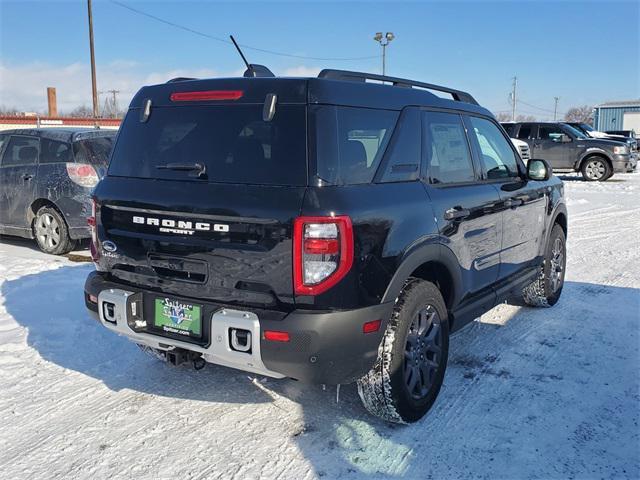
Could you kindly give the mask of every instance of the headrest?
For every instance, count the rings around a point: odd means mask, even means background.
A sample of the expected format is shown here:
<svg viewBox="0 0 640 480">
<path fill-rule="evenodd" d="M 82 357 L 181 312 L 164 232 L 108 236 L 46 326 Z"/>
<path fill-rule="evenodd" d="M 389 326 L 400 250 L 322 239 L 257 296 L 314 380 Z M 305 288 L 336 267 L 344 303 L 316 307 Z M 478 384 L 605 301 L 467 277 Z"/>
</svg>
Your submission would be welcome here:
<svg viewBox="0 0 640 480">
<path fill-rule="evenodd" d="M 35 162 L 38 154 L 38 148 L 31 146 L 22 147 L 19 151 L 19 157 L 20 161 L 27 162 Z"/>
</svg>

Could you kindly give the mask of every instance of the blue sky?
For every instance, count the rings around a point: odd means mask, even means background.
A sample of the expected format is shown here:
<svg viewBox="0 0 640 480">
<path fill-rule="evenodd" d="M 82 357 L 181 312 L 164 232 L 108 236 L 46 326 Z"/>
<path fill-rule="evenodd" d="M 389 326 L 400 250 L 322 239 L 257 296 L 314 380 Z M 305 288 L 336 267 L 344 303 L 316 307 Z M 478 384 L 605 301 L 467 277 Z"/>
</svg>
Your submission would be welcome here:
<svg viewBox="0 0 640 480">
<path fill-rule="evenodd" d="M 250 61 L 267 65 L 277 74 L 313 74 L 326 67 L 380 72 L 380 46 L 371 38 L 376 31 L 392 31 L 397 36 L 388 49 L 387 73 L 469 90 L 481 103 L 496 112 L 510 109 L 508 97 L 513 75 L 518 75 L 519 97 L 529 105 L 521 104 L 518 112 L 548 119 L 555 95 L 560 97 L 559 109 L 561 113 L 571 106 L 640 97 L 640 1 L 424 2 L 287 2 L 198 2 L 118 0 L 131 7 L 222 39 L 232 32 L 242 44 L 308 57 L 372 57 L 364 60 L 334 61 L 284 57 L 246 50 Z M 28 110 L 45 110 L 45 87 L 56 86 L 61 110 L 91 102 L 86 1 L 0 1 L 0 105 Z M 137 14 L 107 0 L 94 0 L 94 24 L 99 90 L 121 89 L 120 101 L 126 103 L 141 84 L 159 82 L 176 75 L 217 76 L 241 73 L 242 62 L 231 46 L 178 29 Z"/>
</svg>

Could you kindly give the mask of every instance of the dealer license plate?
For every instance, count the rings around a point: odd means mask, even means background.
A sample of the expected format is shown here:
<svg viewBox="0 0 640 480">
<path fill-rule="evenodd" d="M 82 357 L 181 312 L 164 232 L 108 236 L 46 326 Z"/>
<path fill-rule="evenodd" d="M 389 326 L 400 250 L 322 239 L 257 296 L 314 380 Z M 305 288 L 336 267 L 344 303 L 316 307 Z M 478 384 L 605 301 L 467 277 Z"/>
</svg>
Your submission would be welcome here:
<svg viewBox="0 0 640 480">
<path fill-rule="evenodd" d="M 154 325 L 166 332 L 174 334 L 192 337 L 201 337 L 202 333 L 201 306 L 190 304 L 177 299 L 165 298 L 155 298 L 155 304 Z"/>
</svg>

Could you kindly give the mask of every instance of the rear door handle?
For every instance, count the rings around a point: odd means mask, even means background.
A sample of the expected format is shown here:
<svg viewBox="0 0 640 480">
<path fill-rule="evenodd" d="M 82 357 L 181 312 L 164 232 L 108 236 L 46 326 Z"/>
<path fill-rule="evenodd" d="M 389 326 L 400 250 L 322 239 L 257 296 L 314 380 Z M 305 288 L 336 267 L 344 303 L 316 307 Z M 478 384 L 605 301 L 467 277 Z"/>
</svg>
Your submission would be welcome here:
<svg viewBox="0 0 640 480">
<path fill-rule="evenodd" d="M 504 204 L 506 208 L 515 208 L 524 204 L 524 200 L 517 198 L 509 198 L 505 200 Z"/>
<path fill-rule="evenodd" d="M 33 176 L 32 174 L 24 174 L 22 177 L 24 181 L 30 180 L 34 177 Z"/>
<path fill-rule="evenodd" d="M 449 220 L 460 219 L 470 216 L 470 210 L 462 208 L 450 208 L 444 212 L 444 216 L 445 220 Z"/>
</svg>

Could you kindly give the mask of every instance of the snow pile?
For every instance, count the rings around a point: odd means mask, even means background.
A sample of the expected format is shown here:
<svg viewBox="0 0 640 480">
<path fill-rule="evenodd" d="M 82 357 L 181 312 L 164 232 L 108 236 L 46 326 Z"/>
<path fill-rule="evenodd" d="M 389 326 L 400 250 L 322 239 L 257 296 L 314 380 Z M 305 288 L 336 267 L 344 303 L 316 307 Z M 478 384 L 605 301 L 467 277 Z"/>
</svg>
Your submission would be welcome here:
<svg viewBox="0 0 640 480">
<path fill-rule="evenodd" d="M 570 220 L 567 281 L 561 301 L 552 309 L 537 310 L 500 305 L 452 338 L 452 351 L 445 384 L 436 405 L 423 422 L 410 426 L 387 425 L 369 416 L 360 405 L 354 385 L 343 386 L 338 405 L 335 401 L 335 389 L 301 385 L 291 380 L 266 380 L 233 370 L 209 366 L 201 371 L 165 366 L 144 355 L 135 346 L 98 326 L 84 311 L 81 286 L 92 266 L 38 253 L 25 241 L 3 239 L 0 245 L 0 410 L 2 414 L 0 442 L 0 470 L 3 478 L 240 478 L 511 478 L 640 478 L 640 255 L 640 174 L 618 175 L 604 184 L 585 183 L 574 176 L 565 177 Z"/>
</svg>

